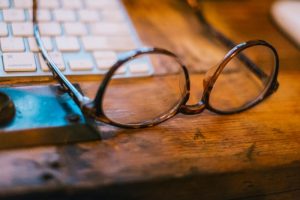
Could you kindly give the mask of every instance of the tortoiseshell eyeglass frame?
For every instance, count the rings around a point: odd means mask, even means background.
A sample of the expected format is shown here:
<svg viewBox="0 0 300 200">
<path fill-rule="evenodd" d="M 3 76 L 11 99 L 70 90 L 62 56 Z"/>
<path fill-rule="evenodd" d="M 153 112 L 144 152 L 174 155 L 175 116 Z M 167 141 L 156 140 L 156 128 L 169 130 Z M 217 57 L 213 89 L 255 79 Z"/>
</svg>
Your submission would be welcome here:
<svg viewBox="0 0 300 200">
<path fill-rule="evenodd" d="M 102 82 L 99 87 L 95 98 L 92 100 L 87 97 L 77 90 L 70 81 L 66 78 L 53 61 L 49 55 L 42 42 L 38 25 L 37 15 L 38 5 L 38 0 L 33 0 L 33 22 L 34 36 L 43 58 L 52 72 L 54 76 L 65 89 L 81 109 L 85 117 L 96 122 L 102 122 L 111 125 L 123 128 L 144 128 L 157 125 L 171 118 L 177 114 L 180 113 L 188 115 L 199 114 L 205 109 L 221 114 L 231 114 L 241 112 L 254 106 L 276 91 L 279 85 L 277 80 L 279 65 L 278 55 L 274 47 L 265 41 L 259 40 L 250 41 L 236 45 L 230 40 L 224 36 L 210 25 L 206 21 L 199 8 L 197 1 L 191 1 L 187 0 L 187 3 L 194 9 L 197 16 L 202 23 L 207 29 L 209 31 L 227 46 L 232 48 L 223 59 L 221 63 L 217 67 L 212 76 L 205 80 L 203 96 L 197 104 L 193 105 L 187 105 L 190 95 L 190 80 L 187 68 L 175 54 L 167 50 L 159 48 L 142 48 L 130 51 L 126 53 L 126 57 L 119 59 L 110 69 L 104 77 Z M 103 98 L 108 85 L 116 71 L 124 64 L 142 55 L 151 55 L 155 54 L 169 56 L 176 60 L 181 67 L 185 78 L 185 87 L 183 93 L 182 98 L 174 108 L 153 120 L 135 124 L 121 124 L 112 120 L 106 116 L 103 107 Z M 251 102 L 238 109 L 228 112 L 218 110 L 209 105 L 209 100 L 210 94 L 215 83 L 220 74 L 226 66 L 227 63 L 236 57 L 246 65 L 256 76 L 262 80 L 266 79 L 270 80 L 266 88 L 262 91 L 261 95 Z M 271 77 L 269 77 L 247 57 L 241 52 L 246 49 L 258 45 L 264 46 L 268 48 L 274 53 L 275 63 L 274 70 Z"/>
</svg>

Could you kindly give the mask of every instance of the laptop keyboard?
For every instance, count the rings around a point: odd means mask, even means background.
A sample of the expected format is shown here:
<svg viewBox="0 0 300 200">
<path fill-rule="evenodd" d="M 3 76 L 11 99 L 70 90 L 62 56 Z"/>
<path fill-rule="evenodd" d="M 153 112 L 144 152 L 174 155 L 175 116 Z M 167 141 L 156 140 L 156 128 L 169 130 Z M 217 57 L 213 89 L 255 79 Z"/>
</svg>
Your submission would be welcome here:
<svg viewBox="0 0 300 200">
<path fill-rule="evenodd" d="M 115 62 L 119 54 L 125 51 L 141 47 L 137 34 L 122 4 L 119 0 L 39 0 L 39 8 L 38 13 L 39 27 L 44 45 L 53 60 L 65 75 L 86 75 L 105 74 Z M 37 45 L 33 36 L 32 19 L 32 0 L 0 0 L 0 42 L 1 50 L 0 77 L 20 77 L 43 76 L 51 76 L 49 69 L 40 55 Z M 125 66 L 117 71 L 117 76 L 127 78 L 133 77 L 148 76 L 152 74 L 153 68 L 149 62 L 146 60 L 139 64 L 142 67 L 130 66 Z"/>
</svg>

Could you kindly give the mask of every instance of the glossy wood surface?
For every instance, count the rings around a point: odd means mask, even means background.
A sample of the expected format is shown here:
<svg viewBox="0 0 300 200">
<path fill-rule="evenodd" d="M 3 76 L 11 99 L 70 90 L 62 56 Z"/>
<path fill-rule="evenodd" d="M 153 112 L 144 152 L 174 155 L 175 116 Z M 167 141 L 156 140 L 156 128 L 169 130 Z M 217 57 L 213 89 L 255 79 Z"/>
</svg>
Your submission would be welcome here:
<svg viewBox="0 0 300 200">
<path fill-rule="evenodd" d="M 270 0 L 262 1 L 255 0 L 233 1 L 205 1 L 204 10 L 209 20 L 224 33 L 235 41 L 240 42 L 251 39 L 264 39 L 274 44 L 280 53 L 281 66 L 279 78 L 280 88 L 271 98 L 254 108 L 241 114 L 222 116 L 206 111 L 198 116 L 186 116 L 180 115 L 156 127 L 139 130 L 126 130 L 105 126 L 100 127 L 103 140 L 94 142 L 61 146 L 51 146 L 12 150 L 4 150 L 0 152 L 0 199 L 69 199 L 238 199 L 299 199 L 300 193 L 300 82 L 300 52 L 274 25 L 269 15 Z M 190 103 L 195 103 L 201 95 L 203 72 L 220 59 L 220 46 L 207 35 L 190 10 L 182 1 L 176 0 L 151 1 L 147 0 L 125 0 L 126 5 L 144 43 L 149 46 L 157 46 L 167 48 L 177 53 L 187 64 L 191 73 L 192 97 Z M 80 83 L 83 90 L 91 95 L 97 88 L 96 80 L 72 78 L 72 80 Z M 162 70 L 159 74 L 169 73 Z"/>
</svg>

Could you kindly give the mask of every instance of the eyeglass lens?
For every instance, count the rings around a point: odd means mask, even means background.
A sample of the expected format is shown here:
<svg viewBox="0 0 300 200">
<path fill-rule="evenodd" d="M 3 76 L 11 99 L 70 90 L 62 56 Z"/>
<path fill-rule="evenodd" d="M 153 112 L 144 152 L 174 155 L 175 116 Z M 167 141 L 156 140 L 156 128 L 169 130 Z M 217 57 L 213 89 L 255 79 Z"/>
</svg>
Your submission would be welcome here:
<svg viewBox="0 0 300 200">
<path fill-rule="evenodd" d="M 103 99 L 103 110 L 105 115 L 111 120 L 120 124 L 138 124 L 147 122 L 151 123 L 159 118 L 162 119 L 166 115 L 179 107 L 186 93 L 186 81 L 183 69 L 174 57 L 162 54 L 145 54 L 125 63 L 123 66 L 127 65 L 130 68 L 142 69 L 145 62 L 140 62 L 146 59 L 152 64 L 155 69 L 164 69 L 167 71 L 172 71 L 172 74 L 156 75 L 144 78 L 126 79 L 112 79 L 106 89 Z M 121 69 L 122 71 L 122 65 L 116 72 L 117 75 Z"/>
<path fill-rule="evenodd" d="M 274 73 L 275 73 L 275 58 L 274 54 L 269 47 L 258 45 L 247 48 L 242 51 L 229 61 L 218 78 L 211 92 L 209 99 L 209 105 L 214 109 L 223 112 L 232 112 L 237 111 L 246 107 L 253 103 L 266 92 L 266 90 L 269 86 Z M 265 78 L 263 78 L 257 74 L 250 70 L 249 65 L 242 61 L 241 57 L 245 57 L 246 56 L 248 61 L 249 61 L 260 71 L 265 74 Z"/>
</svg>

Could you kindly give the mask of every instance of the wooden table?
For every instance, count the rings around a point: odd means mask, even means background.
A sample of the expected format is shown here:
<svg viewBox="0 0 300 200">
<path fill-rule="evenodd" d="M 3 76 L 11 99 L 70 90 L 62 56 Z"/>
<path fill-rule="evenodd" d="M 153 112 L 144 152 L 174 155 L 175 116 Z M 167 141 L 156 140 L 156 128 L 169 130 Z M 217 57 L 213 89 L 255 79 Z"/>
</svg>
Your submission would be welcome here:
<svg viewBox="0 0 300 200">
<path fill-rule="evenodd" d="M 244 0 L 246 1 L 207 1 L 204 6 L 205 14 L 212 23 L 228 36 L 238 42 L 259 38 L 268 40 L 278 49 L 281 60 L 281 67 L 279 79 L 281 85 L 277 93 L 260 105 L 244 113 L 227 116 L 216 115 L 207 111 L 198 116 L 185 116 L 181 115 L 159 126 L 141 130 L 125 130 L 102 126 L 102 133 L 105 139 L 101 141 L 70 145 L 40 147 L 14 150 L 5 150 L 0 152 L 0 199 L 72 199 L 208 199 L 300 199 L 300 81 L 300 51 L 280 33 L 269 18 L 269 7 L 272 1 Z M 125 2 L 144 43 L 148 45 L 164 47 L 176 52 L 188 65 L 193 73 L 192 78 L 192 103 L 202 92 L 202 81 L 197 74 L 199 63 L 207 63 L 212 60 L 203 60 L 203 55 L 208 54 L 213 47 L 203 50 L 208 45 L 200 25 L 194 17 L 188 7 L 180 1 L 168 0 L 159 1 L 137 0 L 126 0 Z M 77 79 L 71 79 L 79 82 L 84 90 L 94 90 L 97 85 L 95 80 Z"/>
</svg>

